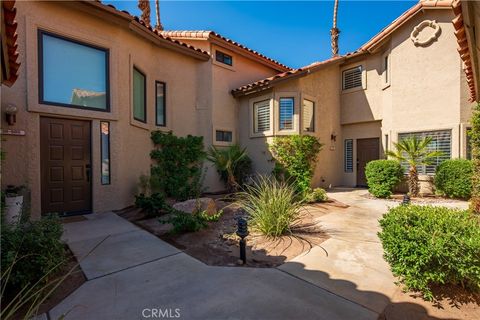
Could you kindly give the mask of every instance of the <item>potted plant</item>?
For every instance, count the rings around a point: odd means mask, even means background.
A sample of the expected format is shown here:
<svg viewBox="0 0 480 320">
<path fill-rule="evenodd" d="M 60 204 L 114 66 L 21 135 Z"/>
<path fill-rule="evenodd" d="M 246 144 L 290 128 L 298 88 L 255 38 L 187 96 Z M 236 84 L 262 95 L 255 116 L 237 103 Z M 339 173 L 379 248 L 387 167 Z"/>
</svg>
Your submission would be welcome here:
<svg viewBox="0 0 480 320">
<path fill-rule="evenodd" d="M 8 185 L 5 191 L 5 218 L 6 223 L 11 224 L 17 224 L 20 220 L 24 201 L 24 197 L 21 193 L 25 186 L 18 186 Z"/>
</svg>

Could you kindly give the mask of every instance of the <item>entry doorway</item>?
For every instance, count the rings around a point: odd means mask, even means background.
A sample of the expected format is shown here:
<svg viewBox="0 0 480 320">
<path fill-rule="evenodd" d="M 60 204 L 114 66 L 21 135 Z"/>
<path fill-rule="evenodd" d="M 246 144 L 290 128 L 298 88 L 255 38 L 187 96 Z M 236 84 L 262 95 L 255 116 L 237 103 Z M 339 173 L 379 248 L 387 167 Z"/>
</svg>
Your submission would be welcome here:
<svg viewBox="0 0 480 320">
<path fill-rule="evenodd" d="M 91 175 L 91 125 L 90 121 L 56 118 L 40 117 L 41 180 L 41 206 L 42 214 L 57 213 L 62 215 L 90 213 L 92 208 Z"/>
<path fill-rule="evenodd" d="M 357 186 L 362 187 L 367 187 L 367 182 L 365 174 L 365 168 L 367 163 L 373 160 L 379 159 L 379 138 L 370 138 L 366 139 L 357 139 Z"/>
</svg>

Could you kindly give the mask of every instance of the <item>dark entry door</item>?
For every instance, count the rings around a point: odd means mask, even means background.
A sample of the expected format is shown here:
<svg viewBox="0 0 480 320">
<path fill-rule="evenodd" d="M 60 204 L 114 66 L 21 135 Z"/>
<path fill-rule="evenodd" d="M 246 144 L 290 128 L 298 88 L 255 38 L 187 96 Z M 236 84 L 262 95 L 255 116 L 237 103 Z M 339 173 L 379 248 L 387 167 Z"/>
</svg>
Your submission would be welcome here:
<svg viewBox="0 0 480 320">
<path fill-rule="evenodd" d="M 41 190 L 42 214 L 53 212 L 64 214 L 85 213 L 91 211 L 91 137 L 90 122 L 77 120 L 42 117 L 40 129 L 41 149 Z"/>
<path fill-rule="evenodd" d="M 370 138 L 366 139 L 357 139 L 357 186 L 367 186 L 367 183 L 365 175 L 365 167 L 368 162 L 379 159 L 379 138 Z"/>
</svg>

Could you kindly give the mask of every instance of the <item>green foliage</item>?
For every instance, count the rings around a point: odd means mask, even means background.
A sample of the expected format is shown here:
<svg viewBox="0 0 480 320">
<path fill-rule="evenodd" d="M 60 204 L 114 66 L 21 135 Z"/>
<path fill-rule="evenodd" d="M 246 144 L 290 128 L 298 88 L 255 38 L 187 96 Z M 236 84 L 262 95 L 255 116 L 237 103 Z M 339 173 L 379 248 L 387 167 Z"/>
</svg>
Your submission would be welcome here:
<svg viewBox="0 0 480 320">
<path fill-rule="evenodd" d="M 174 198 L 178 200 L 184 200 L 198 195 L 201 191 L 202 163 L 205 157 L 203 142 L 203 137 L 193 136 L 189 135 L 185 137 L 177 137 L 170 132 L 166 133 L 159 131 L 152 132 L 151 138 L 156 147 L 151 153 L 151 157 L 156 163 L 151 169 L 151 176 L 158 178 L 161 189 L 166 196 Z"/>
<path fill-rule="evenodd" d="M 172 233 L 176 233 L 195 232 L 207 227 L 209 222 L 217 222 L 223 213 L 222 209 L 213 215 L 209 215 L 206 211 L 195 212 L 191 214 L 176 210 L 172 208 L 170 211 L 172 215 L 168 218 L 158 220 L 164 224 L 169 223 L 173 225 Z"/>
<path fill-rule="evenodd" d="M 396 184 L 400 182 L 403 176 L 403 170 L 399 162 L 392 160 L 376 160 L 368 162 L 365 169 L 365 173 L 369 190 L 370 193 L 376 197 L 382 198 L 386 198 L 390 197 L 394 188 Z"/>
<path fill-rule="evenodd" d="M 237 203 L 246 211 L 249 216 L 249 224 L 251 228 L 269 237 L 275 238 L 285 234 L 292 233 L 292 228 L 300 219 L 302 201 L 294 187 L 290 184 L 276 179 L 272 177 L 264 177 L 260 176 L 256 182 L 251 186 L 246 186 L 244 192 L 239 193 Z"/>
<path fill-rule="evenodd" d="M 269 145 L 269 149 L 276 161 L 275 166 L 274 173 L 277 177 L 281 176 L 286 181 L 292 179 L 300 192 L 306 194 L 310 189 L 311 182 L 314 172 L 319 153 L 322 149 L 322 145 L 316 137 L 308 135 L 288 135 L 290 136 L 275 137 Z"/>
<path fill-rule="evenodd" d="M 245 182 L 247 177 L 251 172 L 251 159 L 249 158 L 245 148 L 242 148 L 236 144 L 228 147 L 218 148 L 213 146 L 208 150 L 207 159 L 215 165 L 222 181 L 225 183 L 229 191 L 234 192 L 239 190 Z"/>
<path fill-rule="evenodd" d="M 463 159 L 453 159 L 451 160 L 447 160 L 441 163 L 437 168 L 434 182 L 437 192 L 448 197 L 466 199 L 470 198 L 472 190 L 472 185 L 473 165 L 472 161 Z"/>
<path fill-rule="evenodd" d="M 52 268 L 57 268 L 65 259 L 65 251 L 64 246 L 60 239 L 62 234 L 62 226 L 58 217 L 53 215 L 44 217 L 38 221 L 33 221 L 20 224 L 15 227 L 4 224 L 2 225 L 1 244 L 1 262 L 2 266 L 9 266 L 14 265 L 10 273 L 7 284 L 2 283 L 2 287 L 5 285 L 8 289 L 14 292 L 28 286 L 36 283 L 46 274 L 51 272 Z M 47 281 L 48 277 L 43 280 Z"/>
<path fill-rule="evenodd" d="M 143 193 L 135 196 L 135 206 L 142 209 L 145 213 L 147 217 L 154 217 L 160 215 L 162 210 L 166 209 L 167 207 L 164 196 L 159 193 L 155 193 L 150 196 L 145 196 Z"/>
<path fill-rule="evenodd" d="M 304 199 L 305 202 L 309 203 L 324 202 L 328 200 L 328 197 L 326 191 L 322 188 L 316 188 L 314 189 L 309 191 L 306 195 Z"/>
<path fill-rule="evenodd" d="M 434 297 L 431 290 L 432 285 L 439 284 L 460 284 L 475 291 L 480 289 L 480 220 L 468 211 L 459 210 L 442 207 L 407 205 L 390 209 L 380 221 L 382 230 L 379 234 L 385 253 L 385 259 L 390 263 L 393 273 L 398 276 L 408 289 L 421 291 L 426 299 L 431 301 Z"/>
<path fill-rule="evenodd" d="M 432 140 L 431 136 L 420 139 L 416 136 L 412 136 L 394 144 L 396 151 L 387 151 L 387 155 L 400 162 L 406 162 L 409 166 L 408 183 L 410 196 L 418 196 L 420 188 L 419 187 L 417 166 L 422 165 L 430 165 L 434 159 L 443 154 L 441 151 L 431 151 L 428 147 Z"/>
<path fill-rule="evenodd" d="M 480 103 L 474 107 L 472 118 L 470 122 L 472 126 L 470 133 L 470 140 L 472 152 L 473 171 L 472 184 L 472 189 L 471 202 L 470 207 L 473 212 L 480 214 Z"/>
</svg>

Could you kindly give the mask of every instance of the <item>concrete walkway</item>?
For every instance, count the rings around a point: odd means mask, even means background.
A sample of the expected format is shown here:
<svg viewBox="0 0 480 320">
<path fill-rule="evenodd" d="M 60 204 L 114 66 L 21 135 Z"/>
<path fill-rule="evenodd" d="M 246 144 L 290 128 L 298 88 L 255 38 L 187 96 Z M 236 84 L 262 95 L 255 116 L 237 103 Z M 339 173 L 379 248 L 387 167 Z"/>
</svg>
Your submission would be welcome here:
<svg viewBox="0 0 480 320">
<path fill-rule="evenodd" d="M 66 224 L 64 238 L 80 262 L 88 281 L 48 313 L 52 320 L 66 314 L 66 319 L 140 319 L 155 318 L 154 313 L 169 311 L 174 315 L 177 308 L 183 319 L 367 319 L 375 319 L 391 301 L 398 288 L 393 284 L 394 279 L 382 257 L 382 248 L 376 234 L 379 230 L 378 220 L 392 203 L 367 199 L 361 196 L 366 190 L 348 190 L 328 194 L 332 197 L 351 206 L 319 217 L 319 222 L 331 237 L 321 245 L 277 268 L 212 267 L 204 264 L 112 213 L 85 216 L 89 220 Z"/>
</svg>

